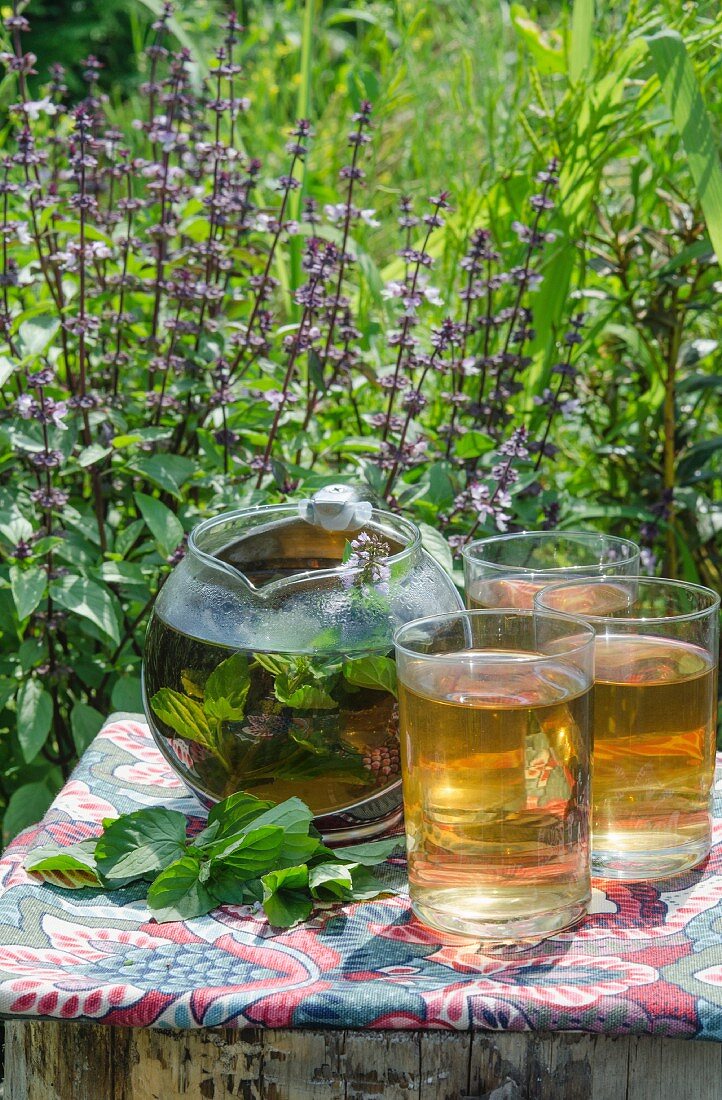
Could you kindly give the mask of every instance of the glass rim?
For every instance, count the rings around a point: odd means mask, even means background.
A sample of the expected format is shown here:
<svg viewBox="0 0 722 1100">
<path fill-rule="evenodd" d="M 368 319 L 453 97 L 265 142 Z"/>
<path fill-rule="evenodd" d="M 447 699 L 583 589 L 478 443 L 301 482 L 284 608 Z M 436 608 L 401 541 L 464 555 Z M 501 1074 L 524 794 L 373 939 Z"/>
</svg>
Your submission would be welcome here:
<svg viewBox="0 0 722 1100">
<path fill-rule="evenodd" d="M 395 649 L 410 657 L 436 661 L 443 660 L 451 661 L 458 660 L 460 653 L 477 652 L 470 650 L 457 650 L 452 653 L 437 652 L 431 653 L 424 653 L 411 649 L 400 639 L 405 631 L 428 624 L 435 623 L 442 625 L 453 620 L 488 618 L 494 616 L 498 616 L 561 621 L 577 628 L 577 633 L 560 640 L 569 643 L 563 651 L 552 654 L 540 654 L 531 652 L 523 658 L 531 662 L 540 662 L 558 661 L 560 657 L 567 657 L 593 646 L 596 638 L 594 630 L 584 618 L 562 612 L 533 609 L 497 608 L 495 609 L 465 609 L 422 617 L 403 624 L 395 630 L 392 641 Z M 585 640 L 579 640 L 579 627 L 582 631 Z M 485 650 L 478 650 L 479 655 L 483 656 Z"/>
<path fill-rule="evenodd" d="M 526 565 L 515 565 L 492 560 L 475 554 L 479 547 L 516 540 L 523 541 L 538 539 L 545 541 L 566 539 L 581 542 L 592 539 L 602 539 L 613 546 L 625 549 L 626 555 L 618 560 L 605 563 L 598 563 L 600 568 L 605 566 L 614 567 L 622 566 L 639 560 L 639 547 L 630 540 L 601 532 L 571 529 L 567 530 L 554 530 L 510 532 L 475 540 L 462 549 L 464 564 L 482 564 L 492 570 L 502 571 L 510 574 L 525 573 L 563 574 L 578 573 L 593 567 L 593 563 L 545 568 L 536 568 Z"/>
<path fill-rule="evenodd" d="M 669 578 L 660 578 L 643 575 L 626 575 L 622 576 L 590 577 L 561 581 L 547 585 L 533 596 L 536 610 L 549 613 L 556 610 L 543 605 L 543 597 L 547 591 L 592 584 L 618 584 L 630 583 L 657 586 L 661 589 L 676 591 L 682 590 L 698 594 L 707 599 L 707 606 L 692 611 L 663 615 L 634 615 L 630 616 L 608 615 L 596 615 L 584 612 L 575 613 L 587 622 L 620 624 L 639 623 L 676 623 L 702 619 L 719 611 L 720 605 L 720 596 L 712 589 L 690 582 L 680 581 Z"/>
</svg>

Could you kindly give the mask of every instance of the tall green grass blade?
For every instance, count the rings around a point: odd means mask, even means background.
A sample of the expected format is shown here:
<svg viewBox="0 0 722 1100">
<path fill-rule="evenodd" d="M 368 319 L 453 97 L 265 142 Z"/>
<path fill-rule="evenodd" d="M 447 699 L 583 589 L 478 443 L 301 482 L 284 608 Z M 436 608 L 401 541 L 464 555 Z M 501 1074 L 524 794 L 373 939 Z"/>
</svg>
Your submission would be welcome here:
<svg viewBox="0 0 722 1100">
<path fill-rule="evenodd" d="M 712 244 L 718 259 L 722 262 L 722 169 L 709 117 L 695 73 L 687 53 L 684 41 L 678 33 L 670 30 L 665 30 L 645 38 L 661 85 L 661 91 L 685 150 L 691 174 L 694 180 Z"/>
<path fill-rule="evenodd" d="M 590 68 L 592 56 L 594 13 L 594 0 L 574 0 L 571 28 L 571 39 L 569 51 L 569 76 L 573 83 L 579 81 Z"/>
</svg>

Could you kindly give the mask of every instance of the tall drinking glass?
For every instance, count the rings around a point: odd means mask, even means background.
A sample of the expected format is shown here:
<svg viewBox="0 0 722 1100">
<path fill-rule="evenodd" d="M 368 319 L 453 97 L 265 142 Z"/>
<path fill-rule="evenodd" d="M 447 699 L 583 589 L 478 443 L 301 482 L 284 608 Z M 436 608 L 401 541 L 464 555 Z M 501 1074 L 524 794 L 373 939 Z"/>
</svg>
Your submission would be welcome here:
<svg viewBox="0 0 722 1100">
<path fill-rule="evenodd" d="M 711 842 L 711 797 L 715 760 L 719 613 L 720 599 L 714 591 L 687 583 L 647 577 L 598 579 L 551 585 L 535 596 L 537 608 L 580 614 L 595 629 L 594 752 L 592 867 L 595 874 L 618 879 L 655 879 L 694 867 L 708 854 Z"/>
<path fill-rule="evenodd" d="M 589 576 L 633 575 L 639 573 L 639 548 L 633 543 L 625 539 L 590 531 L 545 531 L 513 533 L 474 541 L 463 552 L 467 606 L 474 608 L 531 608 L 535 594 L 546 585 L 561 580 Z"/>
<path fill-rule="evenodd" d="M 487 940 L 537 940 L 572 925 L 585 914 L 590 898 L 589 839 L 590 694 L 593 677 L 594 632 L 581 620 L 562 615 L 509 610 L 461 612 L 417 620 L 401 628 L 395 636 L 399 690 L 401 755 L 410 891 L 413 908 L 419 919 L 440 930 Z"/>
</svg>

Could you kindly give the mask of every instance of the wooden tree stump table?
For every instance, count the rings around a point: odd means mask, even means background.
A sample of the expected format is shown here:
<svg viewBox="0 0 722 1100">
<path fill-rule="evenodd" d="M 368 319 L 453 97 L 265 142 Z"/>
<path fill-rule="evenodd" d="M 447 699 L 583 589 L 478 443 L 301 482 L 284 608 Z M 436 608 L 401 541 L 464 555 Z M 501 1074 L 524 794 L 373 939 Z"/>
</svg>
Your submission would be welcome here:
<svg viewBox="0 0 722 1100">
<path fill-rule="evenodd" d="M 307 1030 L 236 1030 L 166 1031 L 48 1022 L 11 1021 L 7 1027 L 5 1100 L 222 1100 L 235 1097 L 244 1100 L 456 1100 L 485 1097 L 499 1088 L 499 1100 L 718 1100 L 722 1095 L 722 1044 L 676 1040 L 644 1036 L 617 1038 L 576 1033 L 542 1034 L 491 1032 Z"/>
</svg>

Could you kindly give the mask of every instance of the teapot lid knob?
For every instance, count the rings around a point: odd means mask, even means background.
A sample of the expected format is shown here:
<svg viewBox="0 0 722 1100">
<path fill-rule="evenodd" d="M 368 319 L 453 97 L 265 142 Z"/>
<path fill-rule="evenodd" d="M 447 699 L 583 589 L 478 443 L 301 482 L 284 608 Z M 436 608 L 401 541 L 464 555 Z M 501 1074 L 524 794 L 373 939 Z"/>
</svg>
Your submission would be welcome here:
<svg viewBox="0 0 722 1100">
<path fill-rule="evenodd" d="M 339 531 L 359 528 L 369 521 L 372 515 L 373 505 L 368 501 L 359 500 L 358 492 L 353 486 L 341 484 L 333 484 L 319 489 L 310 500 L 301 501 L 299 505 L 299 513 L 305 521 L 328 530 Z"/>
</svg>

